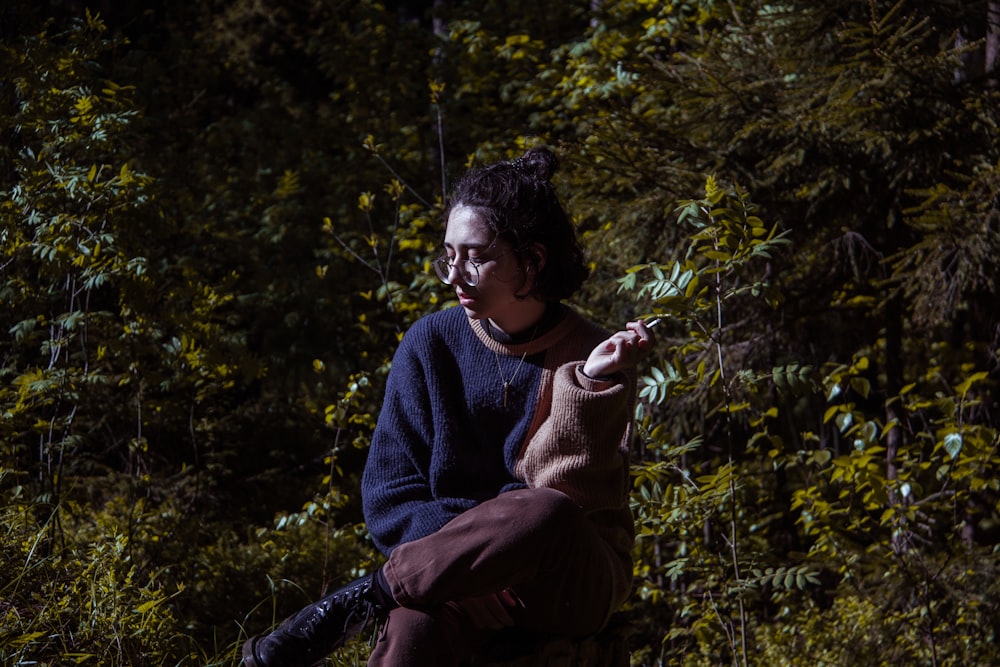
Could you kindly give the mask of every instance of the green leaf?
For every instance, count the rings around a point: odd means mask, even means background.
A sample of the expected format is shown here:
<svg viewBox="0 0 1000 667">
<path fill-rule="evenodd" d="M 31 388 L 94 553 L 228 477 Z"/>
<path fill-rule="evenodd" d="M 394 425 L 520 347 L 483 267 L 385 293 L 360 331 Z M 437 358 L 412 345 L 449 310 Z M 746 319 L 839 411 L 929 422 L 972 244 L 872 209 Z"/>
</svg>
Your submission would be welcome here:
<svg viewBox="0 0 1000 667">
<path fill-rule="evenodd" d="M 963 439 L 961 433 L 950 433 L 945 436 L 943 440 L 943 445 L 946 451 L 952 460 L 958 457 L 963 445 Z"/>
<path fill-rule="evenodd" d="M 861 432 L 861 436 L 867 445 L 869 445 L 873 443 L 877 437 L 878 433 L 878 427 L 876 423 L 868 420 L 862 427 Z"/>
<path fill-rule="evenodd" d="M 853 423 L 853 415 L 849 412 L 842 412 L 836 416 L 835 422 L 838 428 L 842 433 L 847 431 Z"/>
<path fill-rule="evenodd" d="M 955 393 L 963 397 L 967 394 L 972 385 L 987 378 L 989 374 L 986 372 L 977 372 L 967 378 L 955 387 Z"/>
</svg>

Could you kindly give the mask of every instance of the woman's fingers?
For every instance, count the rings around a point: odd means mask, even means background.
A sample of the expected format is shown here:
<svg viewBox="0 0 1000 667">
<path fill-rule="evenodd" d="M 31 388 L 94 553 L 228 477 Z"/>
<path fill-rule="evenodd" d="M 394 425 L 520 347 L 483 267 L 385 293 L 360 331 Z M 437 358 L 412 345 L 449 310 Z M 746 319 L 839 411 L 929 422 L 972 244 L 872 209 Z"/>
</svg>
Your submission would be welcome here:
<svg viewBox="0 0 1000 667">
<path fill-rule="evenodd" d="M 593 350 L 584 367 L 584 373 L 591 377 L 606 377 L 625 369 L 633 367 L 638 364 L 655 342 L 655 337 L 645 322 L 639 321 L 627 323 L 624 329 L 613 334 Z"/>
</svg>

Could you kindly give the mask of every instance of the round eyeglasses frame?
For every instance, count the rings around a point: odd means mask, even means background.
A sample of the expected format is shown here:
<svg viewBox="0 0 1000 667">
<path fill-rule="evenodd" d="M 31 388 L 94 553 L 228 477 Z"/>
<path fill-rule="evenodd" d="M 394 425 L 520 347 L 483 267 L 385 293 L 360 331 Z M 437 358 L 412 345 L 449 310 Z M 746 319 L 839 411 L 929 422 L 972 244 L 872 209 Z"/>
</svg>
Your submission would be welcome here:
<svg viewBox="0 0 1000 667">
<path fill-rule="evenodd" d="M 507 254 L 511 254 L 514 250 L 509 250 L 487 259 L 471 258 L 453 260 L 444 255 L 432 262 L 435 272 L 440 280 L 447 285 L 456 284 L 451 279 L 452 269 L 457 270 L 459 278 L 463 284 L 472 287 L 476 287 L 480 281 L 479 267 L 490 262 L 497 260 Z"/>
</svg>

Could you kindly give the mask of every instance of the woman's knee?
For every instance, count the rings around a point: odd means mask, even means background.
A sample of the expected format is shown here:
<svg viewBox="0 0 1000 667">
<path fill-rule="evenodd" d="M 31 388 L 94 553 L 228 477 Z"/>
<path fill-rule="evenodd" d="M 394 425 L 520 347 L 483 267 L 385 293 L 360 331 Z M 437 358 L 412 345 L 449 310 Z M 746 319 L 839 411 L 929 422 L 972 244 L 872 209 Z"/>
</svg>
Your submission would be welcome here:
<svg viewBox="0 0 1000 667">
<path fill-rule="evenodd" d="M 400 607 L 391 611 L 378 637 L 368 662 L 369 667 L 406 665 L 411 666 L 439 666 L 458 665 L 474 647 L 470 645 L 470 632 L 463 624 L 459 615 L 445 605 L 437 605 L 422 609 Z"/>
<path fill-rule="evenodd" d="M 513 491 L 499 496 L 496 500 L 506 499 L 510 495 L 510 505 L 505 508 L 506 520 L 514 522 L 531 532 L 542 530 L 558 532 L 582 530 L 586 518 L 580 507 L 567 496 L 558 490 L 543 487 Z"/>
</svg>

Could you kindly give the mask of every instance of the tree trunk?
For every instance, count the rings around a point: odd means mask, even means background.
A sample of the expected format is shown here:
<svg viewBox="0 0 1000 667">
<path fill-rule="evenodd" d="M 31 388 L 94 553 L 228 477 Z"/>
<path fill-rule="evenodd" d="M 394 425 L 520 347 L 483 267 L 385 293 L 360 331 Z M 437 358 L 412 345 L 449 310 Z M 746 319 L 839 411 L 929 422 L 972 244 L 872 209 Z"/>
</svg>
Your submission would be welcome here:
<svg viewBox="0 0 1000 667">
<path fill-rule="evenodd" d="M 995 88 L 998 83 L 997 67 L 1000 56 L 1000 0 L 990 0 L 986 6 L 985 27 L 979 22 L 967 22 L 959 31 L 956 37 L 956 47 L 960 48 L 964 46 L 982 40 L 983 47 L 962 55 L 962 68 L 956 72 L 956 80 L 961 82 L 982 80 L 987 88 Z"/>
<path fill-rule="evenodd" d="M 987 22 L 985 46 L 985 60 L 984 64 L 987 86 L 994 89 L 998 83 L 997 68 L 997 61 L 1000 54 L 1000 1 L 992 0 L 988 3 L 987 12 Z"/>
</svg>

